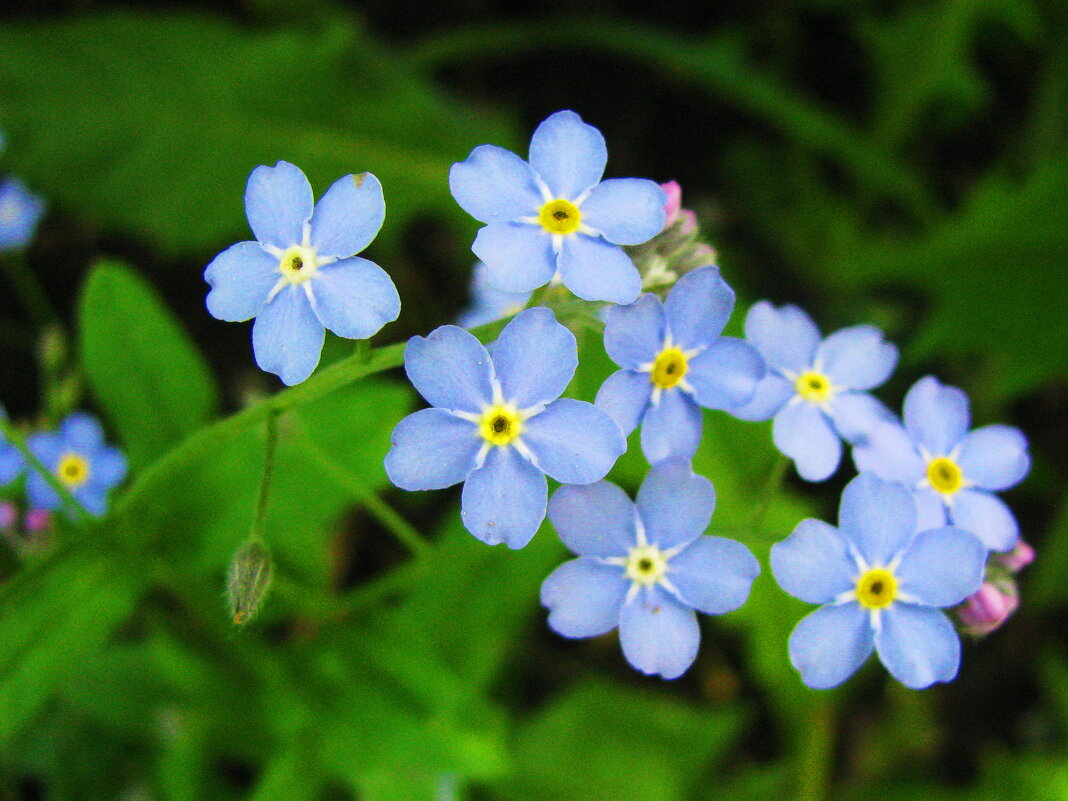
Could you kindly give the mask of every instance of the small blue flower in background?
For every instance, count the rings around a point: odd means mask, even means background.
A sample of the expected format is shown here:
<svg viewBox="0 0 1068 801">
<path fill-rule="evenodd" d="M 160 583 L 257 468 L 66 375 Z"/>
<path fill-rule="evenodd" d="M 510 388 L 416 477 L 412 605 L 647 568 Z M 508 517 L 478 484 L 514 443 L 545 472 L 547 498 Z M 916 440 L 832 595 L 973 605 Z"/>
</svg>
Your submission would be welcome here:
<svg viewBox="0 0 1068 801">
<path fill-rule="evenodd" d="M 74 413 L 64 419 L 58 432 L 37 433 L 31 436 L 27 443 L 30 450 L 67 488 L 73 496 L 90 513 L 100 516 L 106 511 L 108 491 L 122 481 L 126 473 L 126 460 L 119 450 L 104 443 L 103 429 L 96 419 L 86 413 Z M 62 508 L 62 499 L 37 471 L 31 469 L 28 473 L 27 494 L 31 507 L 47 510 Z"/>
<path fill-rule="evenodd" d="M 882 332 L 873 326 L 861 325 L 842 329 L 821 340 L 819 329 L 806 313 L 792 304 L 778 308 L 763 300 L 750 308 L 745 325 L 746 339 L 760 350 L 770 369 L 750 403 L 731 413 L 744 420 L 766 420 L 774 417 L 773 432 L 775 446 L 794 461 L 799 475 L 809 481 L 822 481 L 837 471 L 842 452 L 840 436 L 850 442 L 859 442 L 877 421 L 895 418 L 883 404 L 865 391 L 880 386 L 890 377 L 898 361 L 898 351 L 895 345 L 883 341 Z"/>
<path fill-rule="evenodd" d="M 664 224 L 666 195 L 655 182 L 643 179 L 601 179 L 608 158 L 603 135 L 571 111 L 560 111 L 543 120 L 534 133 L 530 145 L 529 164 L 508 150 L 492 145 L 477 146 L 464 162 L 454 164 L 450 172 L 450 189 L 459 206 L 485 225 L 479 232 L 471 249 L 487 266 L 491 285 L 509 292 L 528 292 L 549 282 L 558 271 L 563 284 L 581 299 L 631 304 L 638 296 L 642 282 L 636 267 L 619 245 L 639 245 L 661 232 Z"/>
<path fill-rule="evenodd" d="M 490 285 L 487 267 L 479 261 L 474 267 L 470 287 L 471 299 L 470 306 L 458 317 L 457 324 L 464 328 L 471 328 L 494 321 L 517 313 L 525 307 L 531 296 L 530 292 L 517 293 L 505 292 Z"/>
<path fill-rule="evenodd" d="M 535 534 L 545 514 L 547 493 L 546 474 L 562 483 L 586 484 L 602 479 L 625 449 L 625 442 L 613 419 L 590 403 L 558 398 L 570 381 L 578 364 L 575 336 L 547 308 L 532 308 L 522 312 L 506 325 L 489 352 L 471 333 L 452 325 L 440 326 L 428 336 L 410 338 L 405 353 L 405 371 L 418 392 L 435 408 L 421 410 L 403 419 L 393 432 L 392 445 L 384 464 L 393 484 L 405 490 L 441 489 L 464 481 L 461 514 L 466 529 L 487 544 L 505 543 L 512 548 L 523 548 Z"/>
<path fill-rule="evenodd" d="M 969 431 L 970 417 L 968 396 L 960 389 L 943 385 L 932 375 L 919 380 L 907 393 L 903 407 L 904 426 L 896 422 L 882 422 L 872 428 L 865 441 L 854 448 L 854 460 L 859 470 L 871 471 L 884 478 L 902 483 L 912 488 L 922 527 L 936 527 L 950 523 L 973 533 L 992 551 L 1009 552 L 1019 540 L 1019 527 L 1009 507 L 992 493 L 1013 487 L 1026 476 L 1030 468 L 1027 439 L 1019 429 L 1004 425 L 991 425 Z"/>
<path fill-rule="evenodd" d="M 939 609 L 957 605 L 978 589 L 983 580 L 987 552 L 975 536 L 958 528 L 944 527 L 917 531 L 917 512 L 907 488 L 864 472 L 848 484 L 842 495 L 838 529 L 814 518 L 802 521 L 788 539 L 771 547 L 771 568 L 783 590 L 807 603 L 825 604 L 798 622 L 789 639 L 790 660 L 807 686 L 818 689 L 833 688 L 851 676 L 876 649 L 882 663 L 896 679 L 909 688 L 920 689 L 956 678 L 960 659 L 960 642 L 953 625 Z"/>
<path fill-rule="evenodd" d="M 663 303 L 654 294 L 647 294 L 631 305 L 609 307 L 603 341 L 608 354 L 622 369 L 610 376 L 599 389 L 595 405 L 610 413 L 627 436 L 641 423 L 641 448 L 651 465 L 670 456 L 692 457 L 699 446 L 702 428 L 701 407 L 730 410 L 749 402 L 766 369 L 762 358 L 753 346 L 737 338 L 719 336 L 733 309 L 735 295 L 714 266 L 689 272 L 676 283 Z"/>
<path fill-rule="evenodd" d="M 555 492 L 549 505 L 549 518 L 563 541 L 579 558 L 560 565 L 542 584 L 541 601 L 550 611 L 549 626 L 564 637 L 581 638 L 602 635 L 618 627 L 624 656 L 637 670 L 673 679 L 685 672 L 695 660 L 701 637 L 695 610 L 708 614 L 724 614 L 744 605 L 760 566 L 746 547 L 737 541 L 703 534 L 710 521 L 716 498 L 711 482 L 693 473 L 687 460 L 674 458 L 662 461 L 651 469 L 638 493 L 636 505 L 615 485 L 606 481 L 586 486 L 563 486 Z"/>
<path fill-rule="evenodd" d="M 0 433 L 0 486 L 5 486 L 15 481 L 25 468 L 26 464 L 22 453 Z M 0 404 L 0 419 L 8 420 L 6 409 Z"/>
<path fill-rule="evenodd" d="M 206 268 L 205 278 L 212 288 L 207 297 L 208 311 L 218 319 L 236 322 L 257 318 L 253 328 L 253 348 L 259 368 L 277 374 L 287 386 L 303 382 L 318 365 L 326 327 L 343 338 L 366 339 L 399 316 L 400 300 L 391 278 L 374 262 L 353 256 L 370 245 L 384 221 L 385 205 L 379 180 L 370 173 L 344 176 L 333 184 L 313 208 L 312 188 L 300 168 L 281 160 L 273 167 L 259 166 L 249 176 L 244 202 L 249 223 L 258 241 L 239 242 L 218 255 Z"/>
<path fill-rule="evenodd" d="M 46 208 L 46 204 L 42 198 L 30 192 L 18 178 L 9 177 L 0 181 L 0 251 L 16 250 L 26 247 L 32 242 L 38 223 Z"/>
</svg>

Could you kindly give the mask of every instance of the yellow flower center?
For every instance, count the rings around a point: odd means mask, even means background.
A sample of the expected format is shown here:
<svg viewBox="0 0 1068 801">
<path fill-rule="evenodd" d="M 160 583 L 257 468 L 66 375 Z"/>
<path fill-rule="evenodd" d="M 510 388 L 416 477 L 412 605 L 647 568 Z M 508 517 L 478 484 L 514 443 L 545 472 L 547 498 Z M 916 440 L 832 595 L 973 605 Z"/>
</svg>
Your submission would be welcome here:
<svg viewBox="0 0 1068 801">
<path fill-rule="evenodd" d="M 688 369 L 687 360 L 681 350 L 675 347 L 664 349 L 656 358 L 651 371 L 651 381 L 657 386 L 663 389 L 671 388 L 678 384 L 686 374 Z"/>
<path fill-rule="evenodd" d="M 823 403 L 830 397 L 832 390 L 832 385 L 828 377 L 820 372 L 808 371 L 799 375 L 795 382 L 796 392 L 804 399 L 812 403 Z"/>
<path fill-rule="evenodd" d="M 76 488 L 85 483 L 89 476 L 89 461 L 79 454 L 73 452 L 62 455 L 55 472 L 60 481 L 69 488 Z"/>
<path fill-rule="evenodd" d="M 489 443 L 496 446 L 506 446 L 522 433 L 523 425 L 517 410 L 512 404 L 498 404 L 489 407 L 484 411 L 479 425 L 480 434 Z"/>
<path fill-rule="evenodd" d="M 315 249 L 298 246 L 293 246 L 284 251 L 279 261 L 278 271 L 292 284 L 300 284 L 312 277 L 319 267 Z"/>
<path fill-rule="evenodd" d="M 856 595 L 860 604 L 870 609 L 879 609 L 889 606 L 895 598 L 897 593 L 897 581 L 891 572 L 881 568 L 875 568 L 867 571 L 858 579 L 856 587 Z"/>
<path fill-rule="evenodd" d="M 551 234 L 571 234 L 579 228 L 581 221 L 581 214 L 578 207 L 569 201 L 562 199 L 557 199 L 544 204 L 540 210 L 538 219 L 541 226 Z"/>
<path fill-rule="evenodd" d="M 653 585 L 666 574 L 668 565 L 667 559 L 656 545 L 644 545 L 630 549 L 626 563 L 626 575 L 633 581 L 645 585 Z"/>
<path fill-rule="evenodd" d="M 946 495 L 950 495 L 961 489 L 964 483 L 964 478 L 961 469 L 952 459 L 945 457 L 939 457 L 931 460 L 927 466 L 927 479 L 935 490 Z"/>
</svg>

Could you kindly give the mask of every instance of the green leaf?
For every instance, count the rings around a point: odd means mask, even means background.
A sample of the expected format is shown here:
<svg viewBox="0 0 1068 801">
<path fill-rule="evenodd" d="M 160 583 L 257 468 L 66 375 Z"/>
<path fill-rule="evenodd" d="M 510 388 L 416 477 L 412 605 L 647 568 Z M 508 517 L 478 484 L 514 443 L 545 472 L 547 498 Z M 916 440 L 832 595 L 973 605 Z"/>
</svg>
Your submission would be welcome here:
<svg viewBox="0 0 1068 801">
<path fill-rule="evenodd" d="M 79 312 L 79 331 L 81 358 L 92 391 L 116 429 L 134 470 L 157 458 L 200 427 L 214 413 L 218 395 L 210 370 L 179 324 L 150 285 L 134 271 L 116 262 L 100 262 L 93 267 L 81 297 Z"/>
</svg>

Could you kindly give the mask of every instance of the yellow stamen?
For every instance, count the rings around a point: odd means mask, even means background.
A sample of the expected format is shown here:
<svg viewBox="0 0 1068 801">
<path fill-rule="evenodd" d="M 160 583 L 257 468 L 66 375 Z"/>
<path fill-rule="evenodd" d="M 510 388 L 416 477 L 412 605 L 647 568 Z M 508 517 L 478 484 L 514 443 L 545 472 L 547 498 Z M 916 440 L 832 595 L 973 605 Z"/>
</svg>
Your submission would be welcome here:
<svg viewBox="0 0 1068 801">
<path fill-rule="evenodd" d="M 89 461 L 79 454 L 70 452 L 62 456 L 55 471 L 58 478 L 63 484 L 72 489 L 81 486 L 89 478 Z"/>
<path fill-rule="evenodd" d="M 674 347 L 664 349 L 656 358 L 651 371 L 651 381 L 657 386 L 663 389 L 667 389 L 676 386 L 686 375 L 688 368 L 687 359 L 681 350 Z"/>
<path fill-rule="evenodd" d="M 279 261 L 278 271 L 292 284 L 300 284 L 314 276 L 318 267 L 318 262 L 315 249 L 298 246 L 293 246 L 284 251 Z"/>
<path fill-rule="evenodd" d="M 808 371 L 799 375 L 795 382 L 795 391 L 804 399 L 812 403 L 822 403 L 828 400 L 832 392 L 832 384 L 828 377 L 820 372 Z"/>
<path fill-rule="evenodd" d="M 571 234 L 579 228 L 581 221 L 581 213 L 579 208 L 569 201 L 560 199 L 550 201 L 542 206 L 538 218 L 539 222 L 544 229 L 553 234 Z"/>
<path fill-rule="evenodd" d="M 946 495 L 950 495 L 961 489 L 964 483 L 963 473 L 958 465 L 951 459 L 947 457 L 939 457 L 933 459 L 928 463 L 926 472 L 928 481 L 935 490 Z"/>
<path fill-rule="evenodd" d="M 897 581 L 891 572 L 882 568 L 873 568 L 864 573 L 858 580 L 856 586 L 856 593 L 859 603 L 868 609 L 880 609 L 889 606 L 895 599 L 897 592 Z"/>
<path fill-rule="evenodd" d="M 626 561 L 626 575 L 633 581 L 645 585 L 653 585 L 666 574 L 668 565 L 667 559 L 656 545 L 647 545 L 631 548 Z"/>
<path fill-rule="evenodd" d="M 507 445 L 522 433 L 523 427 L 521 419 L 516 408 L 509 404 L 498 404 L 485 408 L 479 426 L 480 435 L 492 445 L 499 446 Z"/>
</svg>

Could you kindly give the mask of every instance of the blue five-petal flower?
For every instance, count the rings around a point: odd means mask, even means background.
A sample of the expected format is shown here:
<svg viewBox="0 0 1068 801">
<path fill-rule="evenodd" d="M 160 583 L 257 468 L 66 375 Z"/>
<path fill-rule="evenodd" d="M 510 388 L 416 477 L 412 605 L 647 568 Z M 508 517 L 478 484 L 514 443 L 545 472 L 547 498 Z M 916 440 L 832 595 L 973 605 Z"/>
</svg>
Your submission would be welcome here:
<svg viewBox="0 0 1068 801">
<path fill-rule="evenodd" d="M 585 484 L 601 480 L 625 449 L 625 441 L 611 418 L 591 404 L 559 398 L 578 366 L 575 336 L 546 308 L 533 308 L 520 313 L 504 328 L 490 353 L 471 333 L 452 325 L 441 326 L 425 338 L 413 336 L 405 350 L 405 370 L 416 389 L 434 407 L 411 414 L 396 426 L 384 465 L 392 483 L 405 490 L 439 489 L 463 482 L 461 514 L 466 529 L 483 542 L 521 548 L 532 539 L 545 515 L 547 491 L 545 474 L 563 483 Z"/>
<path fill-rule="evenodd" d="M 86 413 L 73 413 L 63 420 L 58 432 L 45 432 L 32 435 L 27 442 L 29 449 L 56 477 L 89 513 L 99 516 L 106 512 L 108 492 L 126 476 L 127 463 L 121 451 L 105 443 L 102 428 L 96 419 Z M 29 470 L 26 489 L 31 507 L 42 509 L 57 509 L 62 507 L 62 499 L 47 481 L 36 470 Z"/>
<path fill-rule="evenodd" d="M 915 507 L 907 489 L 865 472 L 848 484 L 842 495 L 838 529 L 814 518 L 802 521 L 789 538 L 771 547 L 771 568 L 782 589 L 801 600 L 824 605 L 798 622 L 789 639 L 789 657 L 806 685 L 820 690 L 845 682 L 866 660 L 874 649 L 892 676 L 911 689 L 922 689 L 934 683 L 951 681 L 958 673 L 961 644 L 953 626 L 940 609 L 960 603 L 979 588 L 983 579 L 987 551 L 975 536 L 958 528 L 944 527 L 917 531 Z"/>
<path fill-rule="evenodd" d="M 655 182 L 644 179 L 601 179 L 608 157 L 603 135 L 571 111 L 560 111 L 543 120 L 534 133 L 530 145 L 529 164 L 508 150 L 492 145 L 477 146 L 465 161 L 452 165 L 449 186 L 459 206 L 485 225 L 478 233 L 471 250 L 486 264 L 491 285 L 508 292 L 528 292 L 547 283 L 558 272 L 565 287 L 584 300 L 632 303 L 642 289 L 639 273 L 620 245 L 639 245 L 659 233 L 664 226 L 666 194 Z"/>
<path fill-rule="evenodd" d="M 904 403 L 904 426 L 896 422 L 882 422 L 872 428 L 865 441 L 854 447 L 854 459 L 859 470 L 869 470 L 885 478 L 903 483 L 912 489 L 922 527 L 934 527 L 950 524 L 974 533 L 989 550 L 1010 551 L 1019 539 L 1019 528 L 1010 508 L 992 493 L 1013 487 L 1025 477 L 1031 467 L 1027 440 L 1019 429 L 1004 425 L 991 425 L 969 431 L 970 415 L 967 395 L 961 389 L 943 385 L 932 375 L 921 379 L 908 391 Z"/>
<path fill-rule="evenodd" d="M 641 446 L 650 465 L 670 456 L 692 458 L 700 442 L 702 428 L 701 407 L 730 410 L 749 402 L 766 369 L 762 358 L 753 346 L 737 338 L 719 336 L 733 310 L 734 294 L 713 265 L 683 275 L 663 303 L 654 294 L 646 294 L 634 304 L 609 307 L 604 336 L 606 352 L 622 368 L 607 379 L 597 394 L 596 405 L 610 413 L 627 436 L 641 423 Z"/>
<path fill-rule="evenodd" d="M 562 564 L 542 583 L 541 602 L 550 610 L 549 625 L 564 637 L 579 638 L 602 635 L 618 627 L 624 656 L 637 670 L 672 680 L 685 672 L 694 661 L 701 636 L 694 610 L 719 615 L 739 608 L 746 600 L 760 565 L 745 546 L 734 540 L 704 535 L 715 505 L 715 494 L 710 481 L 692 472 L 688 461 L 674 457 L 653 466 L 639 491 L 635 505 L 618 486 L 608 482 L 559 488 L 549 503 L 549 517 L 562 540 L 579 558 Z"/>
<path fill-rule="evenodd" d="M 318 365 L 326 327 L 345 339 L 366 339 L 399 316 L 400 300 L 391 278 L 374 262 L 355 256 L 370 244 L 383 223 L 385 209 L 381 186 L 373 174 L 348 175 L 335 182 L 313 207 L 312 189 L 300 168 L 281 160 L 274 167 L 258 166 L 250 175 L 245 196 L 246 214 L 257 241 L 239 242 L 217 256 L 206 268 L 205 278 L 212 288 L 207 298 L 208 311 L 218 319 L 237 322 L 257 318 L 253 328 L 253 346 L 257 364 L 290 385 L 304 381 Z"/>
<path fill-rule="evenodd" d="M 746 339 L 759 349 L 770 368 L 749 404 L 731 412 L 744 420 L 766 420 L 774 417 L 773 435 L 776 448 L 795 461 L 799 475 L 809 481 L 822 481 L 834 473 L 840 463 L 842 448 L 839 436 L 852 443 L 862 440 L 879 420 L 893 419 L 893 414 L 867 391 L 885 383 L 897 365 L 898 351 L 895 345 L 883 341 L 881 330 L 866 324 L 842 329 L 821 340 L 819 329 L 805 312 L 793 305 L 776 308 L 764 300 L 751 307 L 745 323 Z"/>
</svg>

